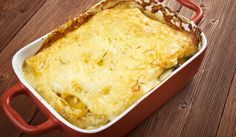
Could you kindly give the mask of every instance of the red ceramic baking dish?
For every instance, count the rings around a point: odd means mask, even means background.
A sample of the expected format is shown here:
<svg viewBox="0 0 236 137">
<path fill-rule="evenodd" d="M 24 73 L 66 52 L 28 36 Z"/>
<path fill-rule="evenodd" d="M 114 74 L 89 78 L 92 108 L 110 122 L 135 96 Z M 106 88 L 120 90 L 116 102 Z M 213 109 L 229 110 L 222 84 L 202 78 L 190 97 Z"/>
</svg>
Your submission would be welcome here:
<svg viewBox="0 0 236 137">
<path fill-rule="evenodd" d="M 28 134 L 38 134 L 46 132 L 53 129 L 59 129 L 64 131 L 73 136 L 91 136 L 95 137 L 98 136 L 122 136 L 132 129 L 146 118 L 158 108 L 166 102 L 172 97 L 185 85 L 192 79 L 195 74 L 198 70 L 204 56 L 206 47 L 206 38 L 204 34 L 199 30 L 199 51 L 178 68 L 173 71 L 170 75 L 151 91 L 147 93 L 140 99 L 120 115 L 104 126 L 96 129 L 88 130 L 79 128 L 73 125 L 66 120 L 51 107 L 29 84 L 24 78 L 22 72 L 22 66 L 25 59 L 35 54 L 40 48 L 45 38 L 49 35 L 46 35 L 29 44 L 17 52 L 13 57 L 12 64 L 14 71 L 18 78 L 20 82 L 15 85 L 6 91 L 4 93 L 1 101 L 3 109 L 6 115 L 13 124 L 18 128 L 24 132 Z M 48 120 L 38 125 L 34 126 L 28 124 L 24 120 L 11 106 L 11 102 L 17 95 L 25 95 L 32 99 L 32 100 L 40 109 L 44 113 Z M 168 17 L 171 21 L 178 19 L 180 15 L 172 11 L 167 7 L 161 4 L 162 0 L 159 2 L 152 0 L 131 0 L 137 3 L 157 14 L 163 12 L 169 12 Z M 195 11 L 195 16 L 191 20 L 193 21 L 187 21 L 187 19 L 183 17 L 186 22 L 182 22 L 182 27 L 185 29 L 192 29 L 197 28 L 195 24 L 197 24 L 201 21 L 203 13 L 200 7 L 194 3 L 189 0 L 176 0 L 181 4 Z M 101 6 L 102 7 L 108 7 L 116 2 L 123 1 L 121 0 L 105 0 L 95 5 L 92 9 L 97 9 L 102 10 Z M 175 24 L 180 26 L 180 21 Z M 83 15 L 87 14 L 85 12 Z"/>
</svg>

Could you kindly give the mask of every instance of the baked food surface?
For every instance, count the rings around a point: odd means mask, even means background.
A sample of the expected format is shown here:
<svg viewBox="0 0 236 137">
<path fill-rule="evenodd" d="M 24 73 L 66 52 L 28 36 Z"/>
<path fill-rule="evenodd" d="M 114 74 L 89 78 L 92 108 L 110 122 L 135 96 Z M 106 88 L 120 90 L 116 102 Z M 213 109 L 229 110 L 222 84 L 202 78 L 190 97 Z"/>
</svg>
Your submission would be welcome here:
<svg viewBox="0 0 236 137">
<path fill-rule="evenodd" d="M 23 72 L 26 79 L 43 98 L 60 114 L 67 120 L 78 127 L 85 129 L 92 129 L 100 127 L 112 120 L 123 112 L 146 93 L 153 89 L 160 81 L 160 76 L 165 72 L 175 67 L 184 61 L 186 58 L 191 56 L 197 52 L 197 43 L 193 34 L 188 32 L 178 30 L 161 21 L 151 19 L 147 16 L 138 8 L 129 4 L 123 3 L 109 9 L 102 10 L 96 14 L 80 27 L 68 33 L 63 37 L 52 43 L 47 47 L 25 61 L 23 68 Z"/>
</svg>

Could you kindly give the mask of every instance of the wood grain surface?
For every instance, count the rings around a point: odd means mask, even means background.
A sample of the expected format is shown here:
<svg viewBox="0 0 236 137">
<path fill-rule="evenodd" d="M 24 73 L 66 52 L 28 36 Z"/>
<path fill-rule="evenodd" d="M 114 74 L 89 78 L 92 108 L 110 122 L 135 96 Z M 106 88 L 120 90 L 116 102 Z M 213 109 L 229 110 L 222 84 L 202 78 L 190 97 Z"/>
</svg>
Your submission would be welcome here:
<svg viewBox="0 0 236 137">
<path fill-rule="evenodd" d="M 169 101 L 161 108 L 154 113 L 146 120 L 126 135 L 129 137 L 217 137 L 232 137 L 236 136 L 236 48 L 236 0 L 193 0 L 201 6 L 204 10 L 204 17 L 199 25 L 207 36 L 208 42 L 206 55 L 199 71 L 192 80 L 182 91 Z M 56 28 L 68 20 L 78 15 L 100 0 L 7 0 L 0 0 L 0 77 L 0 95 L 7 89 L 18 82 L 11 66 L 11 60 L 16 51 L 32 41 Z M 36 125 L 46 120 L 45 118 L 33 103 L 27 97 L 21 96 L 16 98 L 13 104 L 14 108 L 24 117 L 26 121 L 33 125 Z M 0 111 L 0 137 L 24 137 L 29 136 L 14 127 L 5 116 L 1 108 Z M 165 4 L 187 17 L 190 18 L 194 13 L 187 8 L 182 6 L 174 0 L 166 0 Z M 68 135 L 62 131 L 54 130 L 47 133 L 35 136 L 38 137 L 67 137 Z"/>
<path fill-rule="evenodd" d="M 46 0 L 4 0 L 0 0 L 0 33 L 0 44 L 1 42 L 0 48 L 0 52 L 8 43 L 17 33 L 27 22 L 35 13 L 42 5 L 45 1 Z"/>
</svg>

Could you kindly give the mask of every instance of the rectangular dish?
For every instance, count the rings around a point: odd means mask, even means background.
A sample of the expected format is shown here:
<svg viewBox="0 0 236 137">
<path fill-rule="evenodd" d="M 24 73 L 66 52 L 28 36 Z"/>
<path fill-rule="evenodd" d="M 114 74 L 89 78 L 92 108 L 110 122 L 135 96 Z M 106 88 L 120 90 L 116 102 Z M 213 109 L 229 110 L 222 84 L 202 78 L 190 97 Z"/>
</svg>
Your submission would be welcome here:
<svg viewBox="0 0 236 137">
<path fill-rule="evenodd" d="M 66 23 L 54 31 L 30 44 L 18 51 L 13 58 L 13 68 L 21 83 L 21 86 L 17 85 L 4 94 L 3 104 L 3 108 L 7 115 L 17 127 L 28 133 L 39 133 L 56 127 L 60 127 L 73 135 L 90 136 L 108 136 L 116 133 L 117 136 L 123 135 L 135 126 L 164 103 L 171 97 L 176 94 L 178 90 L 186 84 L 189 79 L 191 79 L 198 69 L 202 60 L 206 46 L 206 39 L 204 35 L 194 23 L 199 21 L 200 15 L 196 15 L 193 22 L 178 14 L 170 10 L 170 9 L 155 1 L 129 0 L 106 0 L 99 3 L 78 17 Z M 33 55 L 42 53 L 47 51 L 54 42 L 59 41 L 68 34 L 70 34 L 75 30 L 84 24 L 89 23 L 89 20 L 95 18 L 98 13 L 107 9 L 112 9 L 117 5 L 125 2 L 135 4 L 142 13 L 152 20 L 157 20 L 161 23 L 167 24 L 179 31 L 183 31 L 194 36 L 197 44 L 197 52 L 192 55 L 189 59 L 179 66 L 175 68 L 176 64 L 166 68 L 166 69 L 174 67 L 174 71 L 166 78 L 158 84 L 156 84 L 150 88 L 136 100 L 131 103 L 131 105 L 124 109 L 119 113 L 111 118 L 108 122 L 94 128 L 88 129 L 90 128 L 85 129 L 76 127 L 61 116 L 54 108 L 48 103 L 49 99 L 45 100 L 28 82 L 23 75 L 23 65 L 26 59 Z M 29 95 L 50 119 L 37 127 L 28 125 L 10 106 L 9 101 L 13 96 L 20 93 Z M 183 5 L 187 3 L 194 5 L 193 3 L 187 0 L 179 0 Z M 189 8 L 196 9 L 193 6 Z M 96 110 L 91 109 L 95 113 Z M 129 121 L 129 125 L 125 123 Z M 199 8 L 195 11 L 198 12 Z"/>
</svg>

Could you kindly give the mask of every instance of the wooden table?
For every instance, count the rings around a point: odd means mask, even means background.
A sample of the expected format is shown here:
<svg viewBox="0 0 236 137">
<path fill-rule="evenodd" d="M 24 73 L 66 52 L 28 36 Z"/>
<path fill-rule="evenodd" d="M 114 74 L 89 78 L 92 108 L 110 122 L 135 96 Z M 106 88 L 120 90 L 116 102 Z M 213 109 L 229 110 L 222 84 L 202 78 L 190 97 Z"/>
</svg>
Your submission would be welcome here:
<svg viewBox="0 0 236 137">
<path fill-rule="evenodd" d="M 229 137 L 236 136 L 236 44 L 236 0 L 195 0 L 204 10 L 204 18 L 199 26 L 203 29 L 208 39 L 208 47 L 207 52 L 200 70 L 194 78 L 181 92 L 155 113 L 127 135 L 131 137 L 141 136 L 176 137 Z M 76 16 L 87 9 L 99 0 L 0 0 L 0 79 L 0 94 L 17 82 L 16 76 L 14 74 L 11 65 L 11 59 L 15 52 L 28 43 L 49 32 L 69 19 Z M 36 106 L 32 104 L 28 98 L 22 96 L 15 99 L 13 104 L 16 109 L 30 124 L 35 125 L 46 120 L 39 111 Z M 5 116 L 1 108 L 0 111 L 0 137 L 22 137 L 28 136 L 14 127 Z M 167 0 L 166 3 L 174 10 L 178 11 L 188 17 L 192 16 L 192 12 L 179 4 L 174 0 Z M 41 137 L 64 137 L 68 135 L 60 131 L 55 130 L 44 134 L 36 136 Z"/>
</svg>

